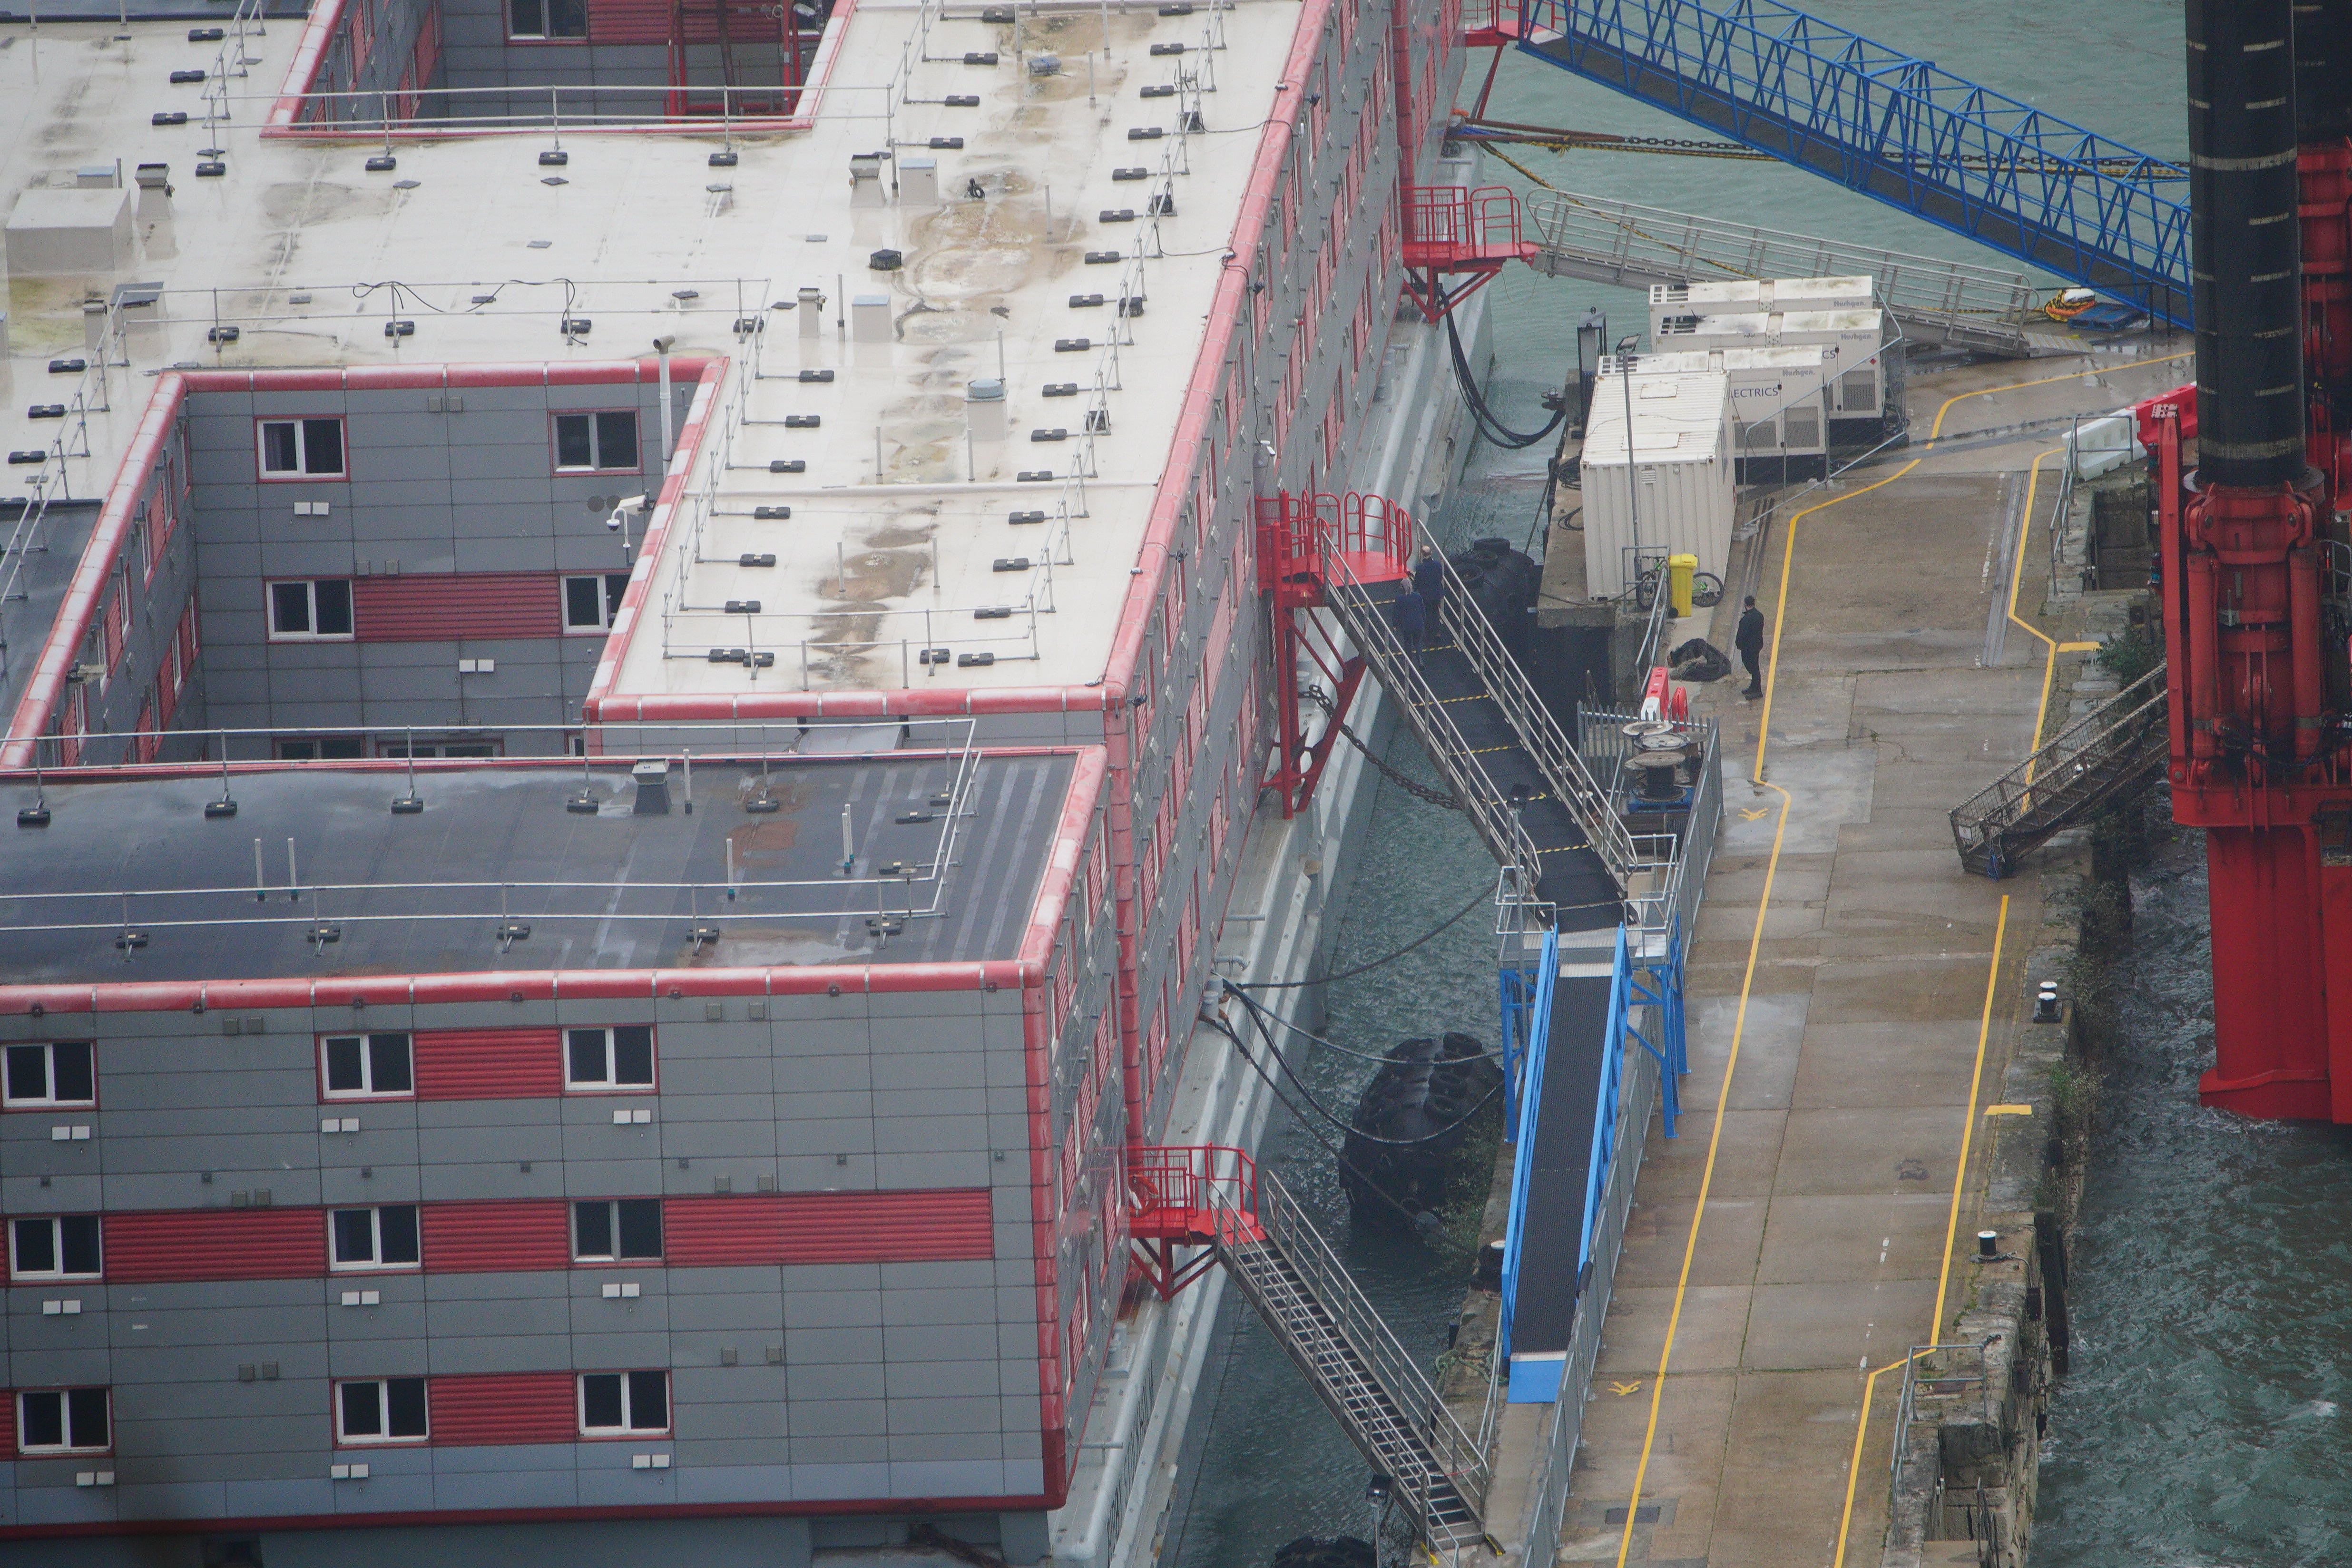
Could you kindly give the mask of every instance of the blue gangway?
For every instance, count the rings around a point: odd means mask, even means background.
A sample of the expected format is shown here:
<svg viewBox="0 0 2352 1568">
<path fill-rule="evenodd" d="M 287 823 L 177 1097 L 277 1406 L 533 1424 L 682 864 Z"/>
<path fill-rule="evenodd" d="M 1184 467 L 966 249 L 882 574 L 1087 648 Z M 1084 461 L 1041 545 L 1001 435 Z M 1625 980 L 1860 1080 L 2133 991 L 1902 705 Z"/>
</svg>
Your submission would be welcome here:
<svg viewBox="0 0 2352 1568">
<path fill-rule="evenodd" d="M 1561 68 L 2117 300 L 2179 326 L 2191 325 L 2189 208 L 2159 187 L 2183 191 L 2186 171 L 1774 0 L 1518 0 L 1518 47 Z"/>
<path fill-rule="evenodd" d="M 1679 922 L 1660 932 L 1617 931 L 1612 963 L 1562 963 L 1557 932 L 1547 932 L 1537 971 L 1504 971 L 1505 1036 L 1511 1107 L 1506 1131 L 1516 1148 L 1502 1274 L 1499 1352 L 1507 1361 L 1510 1401 L 1547 1403 L 1559 1398 L 1580 1296 L 1590 1281 L 1605 1194 L 1620 1155 L 1620 1100 L 1631 1052 L 1644 1052 L 1657 1068 L 1664 1132 L 1676 1136 L 1680 1078 L 1686 1070 Z"/>
</svg>

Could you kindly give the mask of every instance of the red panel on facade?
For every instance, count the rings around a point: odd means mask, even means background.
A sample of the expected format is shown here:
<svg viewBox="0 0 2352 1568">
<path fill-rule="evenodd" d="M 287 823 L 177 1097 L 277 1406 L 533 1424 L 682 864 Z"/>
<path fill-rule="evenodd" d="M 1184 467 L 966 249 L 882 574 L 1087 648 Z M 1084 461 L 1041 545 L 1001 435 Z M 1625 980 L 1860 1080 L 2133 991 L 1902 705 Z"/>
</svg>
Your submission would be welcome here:
<svg viewBox="0 0 2352 1568">
<path fill-rule="evenodd" d="M 602 44 L 618 43 L 663 44 L 668 42 L 671 9 L 668 0 L 588 0 L 589 37 L 592 42 Z"/>
<path fill-rule="evenodd" d="M 355 578 L 352 584 L 355 637 L 359 641 L 447 641 L 464 639 L 554 637 L 562 635 L 560 576 L 551 573 L 448 573 Z"/>
<path fill-rule="evenodd" d="M 573 1373 L 561 1371 L 435 1377 L 428 1382 L 428 1418 L 432 1442 L 438 1446 L 570 1442 L 579 1437 Z"/>
<path fill-rule="evenodd" d="M 416 1097 L 427 1100 L 558 1097 L 563 1089 L 560 1030 L 542 1028 L 424 1031 L 414 1036 Z"/>
<path fill-rule="evenodd" d="M 0 1389 L 0 1455 L 14 1455 L 16 1451 L 16 1391 L 12 1389 Z"/>
<path fill-rule="evenodd" d="M 326 1272 L 323 1211 L 316 1208 L 205 1209 L 110 1213 L 104 1216 L 104 1270 L 110 1283 L 281 1279 L 320 1276 Z"/>
<path fill-rule="evenodd" d="M 520 1200 L 429 1204 L 420 1206 L 423 1268 L 432 1273 L 560 1269 L 571 1267 L 568 1212 L 563 1199 Z"/>
<path fill-rule="evenodd" d="M 990 1259 L 993 1255 L 990 1192 L 985 1188 L 887 1192 L 671 1197 L 665 1200 L 665 1256 L 672 1267 L 782 1263 L 795 1264 Z"/>
</svg>

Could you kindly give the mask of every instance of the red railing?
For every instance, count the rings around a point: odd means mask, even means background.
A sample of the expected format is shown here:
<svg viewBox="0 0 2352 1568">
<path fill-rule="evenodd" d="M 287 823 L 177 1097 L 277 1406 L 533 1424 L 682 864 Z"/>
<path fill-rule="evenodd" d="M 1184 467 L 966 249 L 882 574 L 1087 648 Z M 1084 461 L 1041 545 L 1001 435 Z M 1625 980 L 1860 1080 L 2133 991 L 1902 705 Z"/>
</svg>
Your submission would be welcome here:
<svg viewBox="0 0 2352 1568">
<path fill-rule="evenodd" d="M 1271 590 L 1289 586 L 1298 589 L 1297 603 L 1319 603 L 1324 559 L 1328 552 L 1346 556 L 1355 576 L 1361 581 L 1384 581 L 1409 574 L 1416 531 L 1412 513 L 1383 496 L 1359 492 L 1295 495 L 1286 492 L 1259 505 L 1261 587 Z"/>
<path fill-rule="evenodd" d="M 1412 186 L 1406 193 L 1405 258 L 1408 266 L 1441 268 L 1466 263 L 1496 263 L 1518 258 L 1522 252 L 1520 213 L 1517 196 L 1508 187 Z"/>
<path fill-rule="evenodd" d="M 1139 1238 L 1179 1238 L 1185 1234 L 1201 1234 L 1200 1219 L 1214 1206 L 1246 1215 L 1255 1214 L 1256 1181 L 1254 1161 L 1243 1151 L 1230 1146 L 1144 1146 L 1127 1152 L 1127 1194 L 1131 1235 Z"/>
</svg>

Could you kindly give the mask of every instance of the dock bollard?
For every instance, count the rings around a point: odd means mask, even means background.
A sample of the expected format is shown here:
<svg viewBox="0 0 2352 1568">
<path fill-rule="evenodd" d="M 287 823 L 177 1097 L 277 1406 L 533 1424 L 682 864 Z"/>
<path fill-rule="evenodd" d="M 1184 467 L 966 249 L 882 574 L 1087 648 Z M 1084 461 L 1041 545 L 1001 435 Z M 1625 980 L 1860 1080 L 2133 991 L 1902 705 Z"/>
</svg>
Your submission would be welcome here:
<svg viewBox="0 0 2352 1568">
<path fill-rule="evenodd" d="M 2056 1022 L 2060 1019 L 2061 1014 L 2057 985 L 2054 981 L 2044 981 L 2040 984 L 2032 1020 L 2038 1023 Z"/>
<path fill-rule="evenodd" d="M 1991 1230 L 1984 1230 L 1978 1233 L 1979 1256 L 1980 1259 L 1990 1260 L 1998 1255 L 1999 1232 Z"/>
</svg>

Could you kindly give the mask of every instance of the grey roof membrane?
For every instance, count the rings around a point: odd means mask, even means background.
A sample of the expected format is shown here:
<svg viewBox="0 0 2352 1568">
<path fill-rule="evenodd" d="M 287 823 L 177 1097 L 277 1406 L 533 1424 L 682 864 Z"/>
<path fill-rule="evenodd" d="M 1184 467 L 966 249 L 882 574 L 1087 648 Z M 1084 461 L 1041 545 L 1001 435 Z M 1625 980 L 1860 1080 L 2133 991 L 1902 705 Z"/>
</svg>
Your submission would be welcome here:
<svg viewBox="0 0 2352 1568">
<path fill-rule="evenodd" d="M 205 805 L 224 794 L 218 774 L 46 783 L 47 826 L 15 825 L 37 791 L 21 774 L 0 785 L 0 831 L 13 836 L 0 859 L 0 981 L 16 984 L 138 982 L 490 971 L 968 962 L 1016 957 L 1074 774 L 1074 756 L 935 753 L 780 761 L 764 786 L 780 809 L 754 815 L 744 805 L 764 792 L 761 765 L 695 761 L 691 814 L 677 765 L 667 774 L 667 815 L 640 814 L 627 759 L 593 766 L 593 816 L 566 809 L 584 787 L 580 767 L 480 765 L 416 773 L 420 814 L 394 815 L 390 803 L 408 789 L 404 771 L 313 764 L 234 774 L 235 816 L 207 818 Z M 847 806 L 855 865 L 842 875 L 843 807 Z M 962 773 L 960 814 L 937 804 Z M 313 921 L 341 928 L 337 942 L 313 942 Z M 502 922 L 529 926 L 529 936 L 501 944 Z M 144 945 L 119 946 L 125 927 L 146 934 Z M 903 923 L 895 934 L 868 923 L 887 915 Z M 727 899 L 730 844 L 738 897 Z"/>
</svg>

